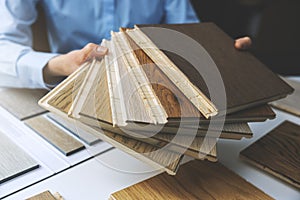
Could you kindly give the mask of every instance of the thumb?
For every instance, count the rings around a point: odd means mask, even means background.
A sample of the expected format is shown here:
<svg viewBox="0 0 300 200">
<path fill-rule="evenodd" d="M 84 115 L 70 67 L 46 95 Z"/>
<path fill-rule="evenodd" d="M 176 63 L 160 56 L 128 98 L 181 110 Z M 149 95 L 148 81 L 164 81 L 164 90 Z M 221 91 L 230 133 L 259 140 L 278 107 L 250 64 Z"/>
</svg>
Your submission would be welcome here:
<svg viewBox="0 0 300 200">
<path fill-rule="evenodd" d="M 90 52 L 89 58 L 91 59 L 93 58 L 100 59 L 105 55 L 107 54 L 108 50 L 108 48 L 103 46 L 98 45 L 93 49 L 94 50 Z"/>
</svg>

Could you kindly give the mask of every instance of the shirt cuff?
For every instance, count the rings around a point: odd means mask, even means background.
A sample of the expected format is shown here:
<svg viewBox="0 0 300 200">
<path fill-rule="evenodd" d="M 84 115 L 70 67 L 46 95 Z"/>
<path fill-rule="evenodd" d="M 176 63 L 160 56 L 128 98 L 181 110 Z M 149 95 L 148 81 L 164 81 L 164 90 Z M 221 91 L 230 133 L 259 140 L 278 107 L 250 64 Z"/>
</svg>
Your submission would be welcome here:
<svg viewBox="0 0 300 200">
<path fill-rule="evenodd" d="M 43 77 L 43 69 L 46 65 L 50 59 L 60 54 L 52 53 L 48 53 L 32 51 L 30 51 L 25 54 L 24 54 L 18 59 L 17 64 L 17 71 L 19 79 L 25 84 L 24 87 L 35 88 L 42 88 L 49 89 L 48 85 L 45 84 Z"/>
</svg>

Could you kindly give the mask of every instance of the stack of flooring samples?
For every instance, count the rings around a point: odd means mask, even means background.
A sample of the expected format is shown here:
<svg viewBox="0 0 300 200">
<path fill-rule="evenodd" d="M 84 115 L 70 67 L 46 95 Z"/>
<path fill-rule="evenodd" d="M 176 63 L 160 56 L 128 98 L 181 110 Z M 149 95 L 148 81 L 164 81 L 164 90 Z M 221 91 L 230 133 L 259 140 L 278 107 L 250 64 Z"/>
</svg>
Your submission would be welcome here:
<svg viewBox="0 0 300 200">
<path fill-rule="evenodd" d="M 183 165 L 179 170 L 175 178 L 164 173 L 114 193 L 110 195 L 110 200 L 120 200 L 124 199 L 129 200 L 139 199 L 156 200 L 163 200 L 168 199 L 177 200 L 186 199 L 184 200 L 201 199 L 209 200 L 212 199 L 240 199 L 263 200 L 272 199 L 272 198 L 225 167 L 219 163 L 212 163 L 205 161 L 197 161 L 195 160 Z"/>
<path fill-rule="evenodd" d="M 300 158 L 299 154 L 300 150 L 300 126 L 287 121 L 285 121 L 280 125 L 269 133 L 251 145 L 241 152 L 239 155 L 247 161 L 264 170 L 289 183 L 293 185 L 298 188 L 300 188 Z"/>
<path fill-rule="evenodd" d="M 215 62 L 223 80 L 228 104 L 222 105 L 219 99 L 211 99 L 208 89 L 202 77 L 197 70 L 201 71 L 203 65 L 203 59 L 198 59 L 197 51 L 191 51 L 191 57 L 196 58 L 194 67 L 179 56 L 162 51 L 158 48 L 162 41 L 158 38 L 169 38 L 161 32 L 157 38 L 156 31 L 149 31 L 149 28 L 136 27 L 132 29 L 121 28 L 119 32 L 112 32 L 111 41 L 103 40 L 102 45 L 108 48 L 109 52 L 102 60 L 94 59 L 85 63 L 76 71 L 39 101 L 40 105 L 46 109 L 65 118 L 73 118 L 85 124 L 86 130 L 93 131 L 102 139 L 144 161 L 163 167 L 169 174 L 175 174 L 183 155 L 191 156 L 197 159 L 207 159 L 211 161 L 216 161 L 216 143 L 218 138 L 231 139 L 251 138 L 252 133 L 247 123 L 263 121 L 274 118 L 275 114 L 267 103 L 273 100 L 283 98 L 293 91 L 291 87 L 270 71 L 257 60 L 247 52 L 241 52 L 234 49 L 232 40 L 216 26 L 210 23 L 175 25 L 161 25 L 161 28 L 167 28 L 181 32 L 191 37 L 205 48 Z M 174 43 L 174 48 L 182 48 Z M 173 42 L 167 44 L 172 46 Z"/>
<path fill-rule="evenodd" d="M 38 163 L 19 147 L 4 134 L 0 132 L 0 184 L 13 178 L 18 176 L 35 169 L 39 167 Z"/>
<path fill-rule="evenodd" d="M 278 101 L 272 102 L 272 104 L 271 105 L 278 109 L 282 110 L 289 113 L 299 116 L 300 116 L 300 102 L 299 104 L 300 96 L 300 82 L 287 79 L 285 79 L 295 90 L 293 94 L 284 99 Z"/>
</svg>

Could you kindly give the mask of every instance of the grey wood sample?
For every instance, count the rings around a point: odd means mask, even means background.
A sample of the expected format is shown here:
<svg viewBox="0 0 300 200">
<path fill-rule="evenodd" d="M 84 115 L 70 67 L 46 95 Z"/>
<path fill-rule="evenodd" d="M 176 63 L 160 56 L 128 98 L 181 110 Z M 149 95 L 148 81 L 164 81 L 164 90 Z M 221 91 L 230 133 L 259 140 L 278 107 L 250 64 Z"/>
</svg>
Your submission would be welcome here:
<svg viewBox="0 0 300 200">
<path fill-rule="evenodd" d="M 1 89 L 0 92 L 0 106 L 4 107 L 7 110 L 19 119 L 22 120 L 46 112 L 43 108 L 38 105 L 38 100 L 44 96 L 47 92 L 46 90 L 36 89 L 13 89 L 9 88 L 11 89 Z"/>
<path fill-rule="evenodd" d="M 60 151 L 67 156 L 77 152 L 85 148 L 84 145 L 71 136 L 43 116 L 38 116 L 25 120 L 25 124 L 27 125 L 35 131 L 42 137 L 55 147 Z"/>
<path fill-rule="evenodd" d="M 281 100 L 273 102 L 272 103 L 271 105 L 276 108 L 295 115 L 298 116 L 300 116 L 300 82 L 286 79 L 284 80 L 291 85 L 295 90 L 293 94 Z"/>
<path fill-rule="evenodd" d="M 293 185 L 298 188 L 300 188 L 300 158 L 299 154 L 300 150 L 300 126 L 290 122 L 285 121 L 266 135 L 245 149 L 240 153 L 241 157 L 252 164 L 285 181 Z"/>
<path fill-rule="evenodd" d="M 44 191 L 46 192 L 43 192 L 34 196 L 31 197 L 25 200 L 56 200 L 56 198 L 48 191 Z"/>
<path fill-rule="evenodd" d="M 0 184 L 6 181 L 16 177 L 39 167 L 38 163 L 19 147 L 9 138 L 4 134 L 0 132 Z"/>
<path fill-rule="evenodd" d="M 73 134 L 89 145 L 92 145 L 102 140 L 99 139 L 99 138 L 81 128 L 81 122 L 75 121 L 75 120 L 70 118 L 66 119 L 57 115 L 53 114 L 54 113 L 50 113 L 46 115 L 58 124 L 60 125 L 71 132 Z"/>
</svg>

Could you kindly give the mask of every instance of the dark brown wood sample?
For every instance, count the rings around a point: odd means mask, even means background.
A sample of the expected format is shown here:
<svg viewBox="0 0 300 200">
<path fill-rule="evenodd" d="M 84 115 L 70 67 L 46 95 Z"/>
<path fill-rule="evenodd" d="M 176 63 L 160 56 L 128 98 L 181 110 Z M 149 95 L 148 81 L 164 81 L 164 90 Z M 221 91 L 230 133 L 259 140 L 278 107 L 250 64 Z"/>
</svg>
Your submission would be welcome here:
<svg viewBox="0 0 300 200">
<path fill-rule="evenodd" d="M 300 126 L 290 122 L 285 121 L 266 135 L 245 149 L 240 153 L 240 156 L 251 163 L 260 168 L 299 188 L 300 188 L 300 154 L 299 156 L 300 148 Z"/>
<path fill-rule="evenodd" d="M 44 191 L 46 192 L 43 192 L 27 199 L 25 200 L 56 200 L 56 198 L 48 191 Z"/>
<path fill-rule="evenodd" d="M 127 29 L 122 28 L 121 30 L 125 33 L 129 42 L 140 65 L 143 69 L 152 86 L 152 88 L 160 101 L 166 112 L 168 116 L 168 120 L 171 124 L 174 120 L 182 118 L 190 118 L 189 121 L 193 118 L 201 119 L 200 123 L 209 123 L 210 120 L 207 120 L 199 111 L 176 86 L 172 82 L 159 68 L 153 61 L 133 40 L 126 32 Z M 236 113 L 230 114 L 226 117 L 226 122 L 253 121 L 263 121 L 267 119 L 271 119 L 275 117 L 275 114 L 272 110 L 269 105 L 265 105 L 241 111 Z M 214 119 L 217 121 L 217 117 Z"/>
<path fill-rule="evenodd" d="M 6 181 L 16 177 L 30 171 L 39 167 L 38 163 L 25 152 L 11 140 L 5 134 L 0 132 L 0 184 Z"/>
<path fill-rule="evenodd" d="M 48 120 L 43 116 L 36 116 L 38 117 L 31 118 L 27 120 L 25 120 L 25 124 L 27 125 L 34 130 L 38 134 L 46 140 L 60 151 L 67 156 L 77 152 L 85 148 L 84 145 L 71 136 Z"/>
<path fill-rule="evenodd" d="M 120 191 L 113 193 L 110 197 L 111 200 L 119 200 L 123 199 L 130 200 L 138 199 L 157 200 L 164 200 L 166 199 L 179 200 L 183 199 L 188 200 L 193 200 L 197 199 L 210 200 L 223 199 L 258 200 L 273 199 L 251 184 L 219 163 L 212 163 L 204 161 L 191 161 L 181 167 L 176 176 L 172 177 L 164 173 L 137 184 L 134 185 Z"/>
<path fill-rule="evenodd" d="M 138 25 L 141 29 L 159 49 L 164 49 L 167 47 L 174 49 L 183 50 L 187 51 L 190 47 L 182 41 L 174 41 L 170 35 L 162 35 L 161 31 L 156 31 L 150 28 L 142 28 L 145 27 L 156 27 L 170 29 L 182 33 L 198 42 L 203 47 L 213 60 L 217 67 L 222 77 L 226 92 L 227 104 L 226 108 L 216 102 L 213 102 L 221 114 L 227 107 L 227 113 L 231 113 L 284 97 L 288 94 L 292 93 L 293 89 L 248 52 L 235 50 L 233 43 L 235 42 L 213 23 L 198 23 L 196 24 L 189 24 L 143 25 Z M 163 51 L 183 73 L 187 76 L 189 80 L 205 94 L 209 99 L 210 95 L 203 78 L 199 72 L 203 71 L 203 57 L 198 49 L 194 51 L 188 51 L 189 56 L 198 66 L 193 66 L 183 58 L 168 51 Z M 180 48 L 177 47 L 180 42 Z"/>
<path fill-rule="evenodd" d="M 46 112 L 43 108 L 38 105 L 38 100 L 44 96 L 47 92 L 46 90 L 34 89 L 27 89 L 21 88 L 23 89 L 1 89 L 0 94 L 0 105 L 3 107 L 19 119 L 21 120 Z"/>
<path fill-rule="evenodd" d="M 298 81 L 294 81 L 286 79 L 285 79 L 295 90 L 293 94 L 283 99 L 278 101 L 272 102 L 272 106 L 273 106 L 276 108 L 284 111 L 295 115 L 300 116 L 300 82 Z"/>
</svg>

